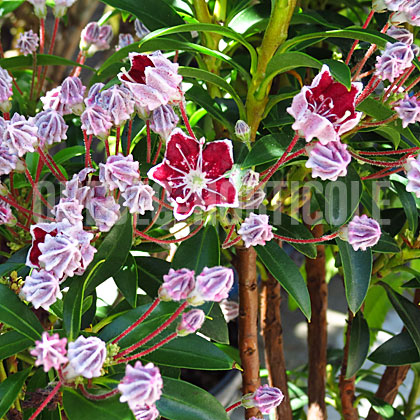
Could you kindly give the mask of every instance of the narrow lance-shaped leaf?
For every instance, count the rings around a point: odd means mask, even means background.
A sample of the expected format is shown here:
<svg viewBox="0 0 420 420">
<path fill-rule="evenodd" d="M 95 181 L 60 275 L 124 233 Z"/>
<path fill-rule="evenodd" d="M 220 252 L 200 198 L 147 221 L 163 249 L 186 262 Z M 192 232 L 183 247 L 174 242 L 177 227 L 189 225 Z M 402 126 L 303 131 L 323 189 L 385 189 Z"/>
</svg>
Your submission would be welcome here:
<svg viewBox="0 0 420 420">
<path fill-rule="evenodd" d="M 18 372 L 10 376 L 0 384 L 0 418 L 4 417 L 13 403 L 16 399 L 18 395 L 21 391 L 25 381 L 29 374 L 32 368 L 28 368 L 28 369 Z"/>
<path fill-rule="evenodd" d="M 369 327 L 364 317 L 362 312 L 358 312 L 354 318 L 351 325 L 351 329 L 348 360 L 346 374 L 346 378 L 349 378 L 356 374 L 357 372 L 362 366 L 368 354 L 369 348 L 370 336 Z"/>
</svg>

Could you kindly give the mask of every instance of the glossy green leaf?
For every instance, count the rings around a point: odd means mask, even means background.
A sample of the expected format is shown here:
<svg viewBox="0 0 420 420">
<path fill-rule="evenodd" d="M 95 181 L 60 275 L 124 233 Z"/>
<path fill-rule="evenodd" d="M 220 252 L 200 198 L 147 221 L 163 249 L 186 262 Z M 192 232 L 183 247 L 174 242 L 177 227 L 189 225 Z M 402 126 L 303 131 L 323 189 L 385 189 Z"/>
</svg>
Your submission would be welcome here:
<svg viewBox="0 0 420 420">
<path fill-rule="evenodd" d="M 383 419 L 388 420 L 406 420 L 406 417 L 402 415 L 399 411 L 390 404 L 385 402 L 378 398 L 371 396 L 367 397 L 372 406 L 372 407 Z"/>
<path fill-rule="evenodd" d="M 0 276 L 5 276 L 9 274 L 13 271 L 17 271 L 26 265 L 26 259 L 28 252 L 29 247 L 24 247 L 18 251 L 13 254 L 5 263 L 1 264 L 0 265 Z"/>
<path fill-rule="evenodd" d="M 275 233 L 279 235 L 291 238 L 298 239 L 313 239 L 313 236 L 309 230 L 301 223 L 297 220 L 284 213 L 278 212 L 276 211 L 269 214 L 270 216 L 270 224 L 276 228 Z M 310 258 L 316 258 L 317 254 L 316 244 L 306 243 L 308 244 L 299 244 L 290 242 L 290 245 L 294 246 L 293 247 L 304 255 Z"/>
<path fill-rule="evenodd" d="M 89 294 L 100 284 L 117 273 L 127 258 L 129 252 L 132 244 L 133 227 L 132 226 L 132 216 L 126 210 L 121 216 L 119 220 L 107 235 L 95 255 L 90 267 L 94 267 L 97 262 L 105 260 L 104 264 L 101 265 L 90 278 L 86 286 L 86 294 Z"/>
<path fill-rule="evenodd" d="M 23 3 L 24 3 L 24 0 L 6 0 L 8 1 L 3 0 L 0 4 L 0 18 L 1 18 L 8 14 L 12 12 L 17 8 Z"/>
<path fill-rule="evenodd" d="M 38 319 L 32 311 L 17 297 L 15 293 L 4 284 L 0 284 L 0 322 L 1 322 L 13 328 L 23 335 L 32 340 L 36 340 L 40 338 L 44 329 Z"/>
<path fill-rule="evenodd" d="M 162 417 L 172 420 L 228 420 L 229 418 L 222 405 L 211 394 L 196 386 L 180 380 L 164 377 L 163 380 L 164 384 L 162 397 L 155 403 Z"/>
<path fill-rule="evenodd" d="M 159 365 L 170 366 L 180 368 L 206 370 L 231 370 L 235 361 L 214 344 L 201 337 L 194 335 L 190 335 L 185 337 L 179 337 L 166 344 L 162 347 L 151 353 L 141 358 Z M 146 349 L 156 342 L 146 344 L 142 349 Z"/>
<path fill-rule="evenodd" d="M 419 217 L 415 199 L 414 200 L 413 194 L 407 191 L 405 186 L 401 183 L 396 181 L 392 181 L 393 188 L 395 188 L 404 210 L 407 217 L 408 225 L 410 230 L 414 233 L 417 231 L 418 223 L 418 219 Z"/>
<path fill-rule="evenodd" d="M 369 327 L 364 317 L 362 312 L 358 312 L 352 321 L 347 369 L 346 372 L 346 378 L 350 378 L 357 373 L 357 371 L 361 368 L 367 357 L 369 349 L 370 337 Z"/>
<path fill-rule="evenodd" d="M 16 399 L 18 395 L 21 391 L 25 381 L 29 374 L 32 368 L 28 368 L 9 376 L 9 377 L 0 383 L 0 418 L 4 417 L 13 403 Z"/>
<path fill-rule="evenodd" d="M 420 352 L 420 308 L 409 300 L 403 296 L 397 293 L 388 285 L 384 283 L 380 283 L 386 290 L 391 303 L 396 311 L 403 322 L 409 333 L 419 352 Z"/>
<path fill-rule="evenodd" d="M 315 11 L 311 10 L 307 10 L 303 12 L 300 10 L 296 10 L 292 17 L 291 25 L 307 23 L 308 24 L 316 24 L 324 26 L 333 29 L 339 29 L 339 26 L 332 23 L 328 21 L 323 17 Z"/>
<path fill-rule="evenodd" d="M 163 275 L 168 274 L 169 270 L 171 266 L 169 262 L 161 259 L 150 257 L 134 257 L 137 263 L 139 274 L 139 287 L 143 289 L 149 296 L 153 297 L 157 297 L 157 292 L 160 286 L 163 282 Z"/>
<path fill-rule="evenodd" d="M 232 98 L 235 102 L 238 108 L 240 119 L 246 119 L 246 113 L 244 105 L 241 98 L 238 95 L 234 89 L 226 80 L 219 76 L 206 70 L 196 68 L 188 67 L 179 67 L 178 71 L 183 77 L 192 78 L 198 80 L 204 81 L 212 84 L 220 88 L 230 94 Z"/>
<path fill-rule="evenodd" d="M 378 242 L 372 249 L 373 252 L 386 253 L 396 253 L 400 252 L 400 248 L 394 238 L 393 238 L 387 233 L 383 231 L 380 238 Z"/>
<path fill-rule="evenodd" d="M 92 67 L 84 65 L 78 64 L 77 62 L 63 58 L 63 57 L 46 54 L 37 54 L 37 65 L 58 66 L 79 66 L 88 70 L 93 71 L 95 70 Z M 0 66 L 4 68 L 9 70 L 23 68 L 32 68 L 33 60 L 32 55 L 22 55 L 18 56 L 0 59 Z"/>
<path fill-rule="evenodd" d="M 309 294 L 304 280 L 298 269 L 294 263 L 281 247 L 274 241 L 270 241 L 264 246 L 256 246 L 255 249 L 260 259 L 269 271 L 284 288 L 295 300 L 305 316 L 309 319 L 311 318 L 311 306 Z"/>
<path fill-rule="evenodd" d="M 331 59 L 322 60 L 322 63 L 328 65 L 329 68 L 332 75 L 336 81 L 346 86 L 350 91 L 351 87 L 351 75 L 350 68 L 343 62 Z"/>
<path fill-rule="evenodd" d="M 208 225 L 191 238 L 181 243 L 176 252 L 173 259 L 172 265 L 173 269 L 188 268 L 195 271 L 196 275 L 200 274 L 204 267 L 211 267 L 220 265 L 220 244 L 216 229 L 212 225 Z"/>
<path fill-rule="evenodd" d="M 219 303 L 214 303 L 213 306 L 200 330 L 200 333 L 214 341 L 218 343 L 225 344 L 229 344 L 229 336 L 228 327 L 223 314 L 220 307 Z"/>
<path fill-rule="evenodd" d="M 119 289 L 130 305 L 134 308 L 136 307 L 137 297 L 138 279 L 138 275 L 137 264 L 133 256 L 129 254 L 125 263 L 121 268 L 113 277 L 116 284 Z"/>
<path fill-rule="evenodd" d="M 368 359 L 375 363 L 388 366 L 398 366 L 409 365 L 420 362 L 420 356 L 416 346 L 407 330 L 403 330 L 400 334 L 396 335 L 378 347 L 374 352 L 369 355 Z"/>
<path fill-rule="evenodd" d="M 93 401 L 87 399 L 73 389 L 68 388 L 64 388 L 63 393 L 63 406 L 66 414 L 69 420 L 91 420 L 94 418 L 110 420 L 134 420 L 134 416 L 126 403 L 119 403 L 119 396 L 99 401 Z"/>
<path fill-rule="evenodd" d="M 84 156 L 85 152 L 85 147 L 83 146 L 70 146 L 72 147 L 67 147 L 61 150 L 54 154 L 53 158 L 56 163 L 58 164 L 62 164 L 66 162 L 72 158 L 80 156 Z"/>
<path fill-rule="evenodd" d="M 34 345 L 34 341 L 15 331 L 8 331 L 0 336 L 0 361 L 11 356 L 15 355 L 20 352 L 28 348 L 29 347 Z"/>
<path fill-rule="evenodd" d="M 372 268 L 372 253 L 370 247 L 365 251 L 360 250 L 355 251 L 349 243 L 337 238 L 336 241 L 339 248 L 339 251 L 343 268 L 346 294 L 346 298 L 350 309 L 354 314 L 359 310 L 366 296 L 370 284 Z"/>
</svg>

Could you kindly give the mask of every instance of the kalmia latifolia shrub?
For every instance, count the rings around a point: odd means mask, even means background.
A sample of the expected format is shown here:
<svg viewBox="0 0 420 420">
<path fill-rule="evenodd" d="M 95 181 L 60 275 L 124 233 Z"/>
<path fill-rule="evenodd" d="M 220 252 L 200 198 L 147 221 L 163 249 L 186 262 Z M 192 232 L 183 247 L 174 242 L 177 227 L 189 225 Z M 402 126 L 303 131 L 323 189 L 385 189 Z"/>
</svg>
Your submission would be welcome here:
<svg viewBox="0 0 420 420">
<path fill-rule="evenodd" d="M 248 419 L 326 419 L 327 404 L 345 419 L 417 418 L 420 351 L 420 238 L 419 234 L 420 180 L 420 83 L 419 47 L 420 3 L 416 0 L 353 1 L 352 7 L 333 1 L 226 1 L 102 0 L 107 6 L 100 20 L 87 22 L 76 32 L 79 15 L 89 4 L 83 0 L 28 1 L 0 2 L 0 21 L 10 33 L 0 43 L 0 419 L 134 420 L 227 420 L 233 413 Z M 280 313 L 280 296 L 308 319 L 308 365 L 289 370 Z M 327 350 L 328 281 L 347 297 L 341 311 L 347 314 L 343 348 Z M 212 392 L 233 380 L 232 369 L 242 376 L 242 388 L 224 397 L 225 408 Z M 404 328 L 385 339 L 380 333 L 387 313 L 400 317 Z M 76 36 L 79 40 L 73 59 L 60 57 L 57 49 L 70 48 Z M 401 401 L 395 399 L 411 365 L 414 377 L 401 390 Z M 104 10 L 98 1 L 96 16 Z"/>
</svg>

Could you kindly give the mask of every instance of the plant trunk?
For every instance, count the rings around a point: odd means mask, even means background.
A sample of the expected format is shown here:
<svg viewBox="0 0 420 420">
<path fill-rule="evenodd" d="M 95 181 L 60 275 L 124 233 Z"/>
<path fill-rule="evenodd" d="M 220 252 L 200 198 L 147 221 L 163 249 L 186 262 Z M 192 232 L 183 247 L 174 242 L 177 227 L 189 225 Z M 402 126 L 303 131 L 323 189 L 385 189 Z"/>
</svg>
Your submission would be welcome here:
<svg viewBox="0 0 420 420">
<path fill-rule="evenodd" d="M 277 407 L 276 416 L 276 420 L 292 420 L 293 416 L 290 401 L 287 384 L 286 366 L 283 345 L 283 339 L 280 308 L 281 296 L 281 287 L 277 280 L 269 273 L 268 278 L 263 284 L 261 296 L 261 324 L 265 347 L 265 358 L 269 376 L 269 385 L 280 389 L 283 393 L 285 398 L 281 404 Z"/>
<path fill-rule="evenodd" d="M 260 386 L 259 368 L 260 368 L 258 348 L 258 292 L 256 266 L 256 253 L 253 248 L 237 247 L 238 264 L 239 284 L 239 346 L 241 362 L 243 371 L 242 373 L 243 385 L 242 390 L 243 394 L 252 393 Z M 260 416 L 259 410 L 255 408 L 246 410 L 246 419 Z"/>
</svg>

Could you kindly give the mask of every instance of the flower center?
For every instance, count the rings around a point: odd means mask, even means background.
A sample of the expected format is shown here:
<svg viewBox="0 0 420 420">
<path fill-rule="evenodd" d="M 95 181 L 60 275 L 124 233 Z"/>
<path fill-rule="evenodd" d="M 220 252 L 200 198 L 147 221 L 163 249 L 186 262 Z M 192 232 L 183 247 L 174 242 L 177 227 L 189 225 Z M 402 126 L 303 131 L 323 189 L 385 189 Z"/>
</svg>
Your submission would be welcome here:
<svg viewBox="0 0 420 420">
<path fill-rule="evenodd" d="M 196 170 L 191 170 L 185 177 L 185 182 L 187 187 L 191 189 L 193 193 L 197 193 L 200 194 L 201 192 L 206 186 L 209 180 L 206 177 L 206 173 L 201 171 L 200 169 L 194 169 Z"/>
</svg>

